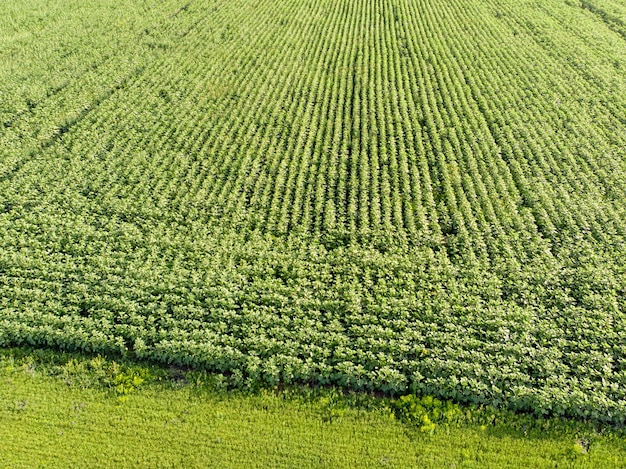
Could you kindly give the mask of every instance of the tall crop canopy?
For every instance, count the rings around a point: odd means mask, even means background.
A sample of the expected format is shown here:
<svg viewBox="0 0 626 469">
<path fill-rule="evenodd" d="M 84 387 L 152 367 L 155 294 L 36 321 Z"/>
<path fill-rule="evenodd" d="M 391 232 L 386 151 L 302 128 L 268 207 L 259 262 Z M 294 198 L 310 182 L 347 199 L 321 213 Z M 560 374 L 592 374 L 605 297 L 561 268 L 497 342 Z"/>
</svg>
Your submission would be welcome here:
<svg viewBox="0 0 626 469">
<path fill-rule="evenodd" d="M 624 422 L 626 415 L 626 6 L 621 0 L 564 1 L 462 0 L 198 0 L 130 1 L 30 0 L 0 3 L 0 92 L 0 342 L 135 356 L 159 362 L 190 365 L 224 373 L 234 386 L 305 383 L 393 393 L 415 392 L 533 412 Z"/>
</svg>

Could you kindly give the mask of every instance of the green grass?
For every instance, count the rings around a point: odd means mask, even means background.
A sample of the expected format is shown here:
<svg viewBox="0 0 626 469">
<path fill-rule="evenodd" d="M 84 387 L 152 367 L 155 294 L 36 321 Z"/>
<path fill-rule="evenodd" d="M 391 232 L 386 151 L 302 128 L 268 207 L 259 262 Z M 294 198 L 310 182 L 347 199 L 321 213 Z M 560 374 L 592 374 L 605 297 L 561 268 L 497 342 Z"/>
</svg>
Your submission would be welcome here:
<svg viewBox="0 0 626 469">
<path fill-rule="evenodd" d="M 455 423 L 443 423 L 425 432 L 418 424 L 405 421 L 392 411 L 394 401 L 360 395 L 339 396 L 336 392 L 299 389 L 245 393 L 223 391 L 210 375 L 74 355 L 51 354 L 24 350 L 0 350 L 0 467 L 16 468 L 47 467 L 347 467 L 439 468 L 444 467 L 502 468 L 585 467 L 611 468 L 626 467 L 626 440 L 623 433 L 605 428 L 600 434 L 592 425 L 555 419 L 538 421 L 529 417 L 501 413 L 488 409 L 459 408 L 465 416 Z"/>
</svg>

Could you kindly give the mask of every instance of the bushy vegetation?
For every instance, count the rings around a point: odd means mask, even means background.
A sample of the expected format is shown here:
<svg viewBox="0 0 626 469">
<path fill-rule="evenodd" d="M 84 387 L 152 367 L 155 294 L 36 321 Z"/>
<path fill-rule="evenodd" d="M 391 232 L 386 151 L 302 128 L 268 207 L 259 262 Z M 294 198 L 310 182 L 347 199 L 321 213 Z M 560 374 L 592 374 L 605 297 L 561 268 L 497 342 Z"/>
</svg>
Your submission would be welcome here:
<svg viewBox="0 0 626 469">
<path fill-rule="evenodd" d="M 0 75 L 0 343 L 113 354 L 219 372 L 230 387 L 253 388 L 299 383 L 402 395 L 409 393 L 548 415 L 570 416 L 622 424 L 626 421 L 626 100 L 624 39 L 620 32 L 620 2 L 416 0 L 212 0 L 145 2 L 101 2 L 99 8 L 78 8 L 86 2 L 29 0 L 0 6 L 0 60 L 12 66 Z M 19 69 L 16 57 L 36 57 Z"/>
</svg>

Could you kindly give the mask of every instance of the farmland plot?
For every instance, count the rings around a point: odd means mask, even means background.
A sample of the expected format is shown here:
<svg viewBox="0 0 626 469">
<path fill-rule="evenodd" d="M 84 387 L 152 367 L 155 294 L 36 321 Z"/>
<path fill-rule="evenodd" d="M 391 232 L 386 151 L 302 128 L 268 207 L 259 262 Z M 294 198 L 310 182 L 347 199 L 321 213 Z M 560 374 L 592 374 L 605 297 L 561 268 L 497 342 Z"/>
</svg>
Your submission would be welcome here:
<svg viewBox="0 0 626 469">
<path fill-rule="evenodd" d="M 533 412 L 624 422 L 626 415 L 626 41 L 622 31 L 626 3 L 618 1 L 406 0 L 214 0 L 96 3 L 32 0 L 0 7 L 0 58 L 6 66 L 0 73 L 0 343 L 128 355 L 159 362 L 200 367 L 224 374 L 232 385 L 243 387 L 303 383 L 398 394 L 412 392 Z"/>
</svg>

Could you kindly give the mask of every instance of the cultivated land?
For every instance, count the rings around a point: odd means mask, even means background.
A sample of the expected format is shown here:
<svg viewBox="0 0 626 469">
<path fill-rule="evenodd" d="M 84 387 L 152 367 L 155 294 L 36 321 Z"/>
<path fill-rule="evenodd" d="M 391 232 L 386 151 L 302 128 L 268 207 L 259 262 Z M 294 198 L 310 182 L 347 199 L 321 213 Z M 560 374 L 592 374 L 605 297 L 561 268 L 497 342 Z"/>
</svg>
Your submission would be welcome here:
<svg viewBox="0 0 626 469">
<path fill-rule="evenodd" d="M 0 3 L 0 250 L 0 346 L 22 345 L 122 356 L 219 372 L 230 387 L 247 388 L 293 384 L 328 385 L 392 395 L 414 393 L 544 415 L 566 416 L 624 425 L 626 410 L 626 1 L 421 0 L 248 0 L 140 1 L 29 0 Z"/>
</svg>

